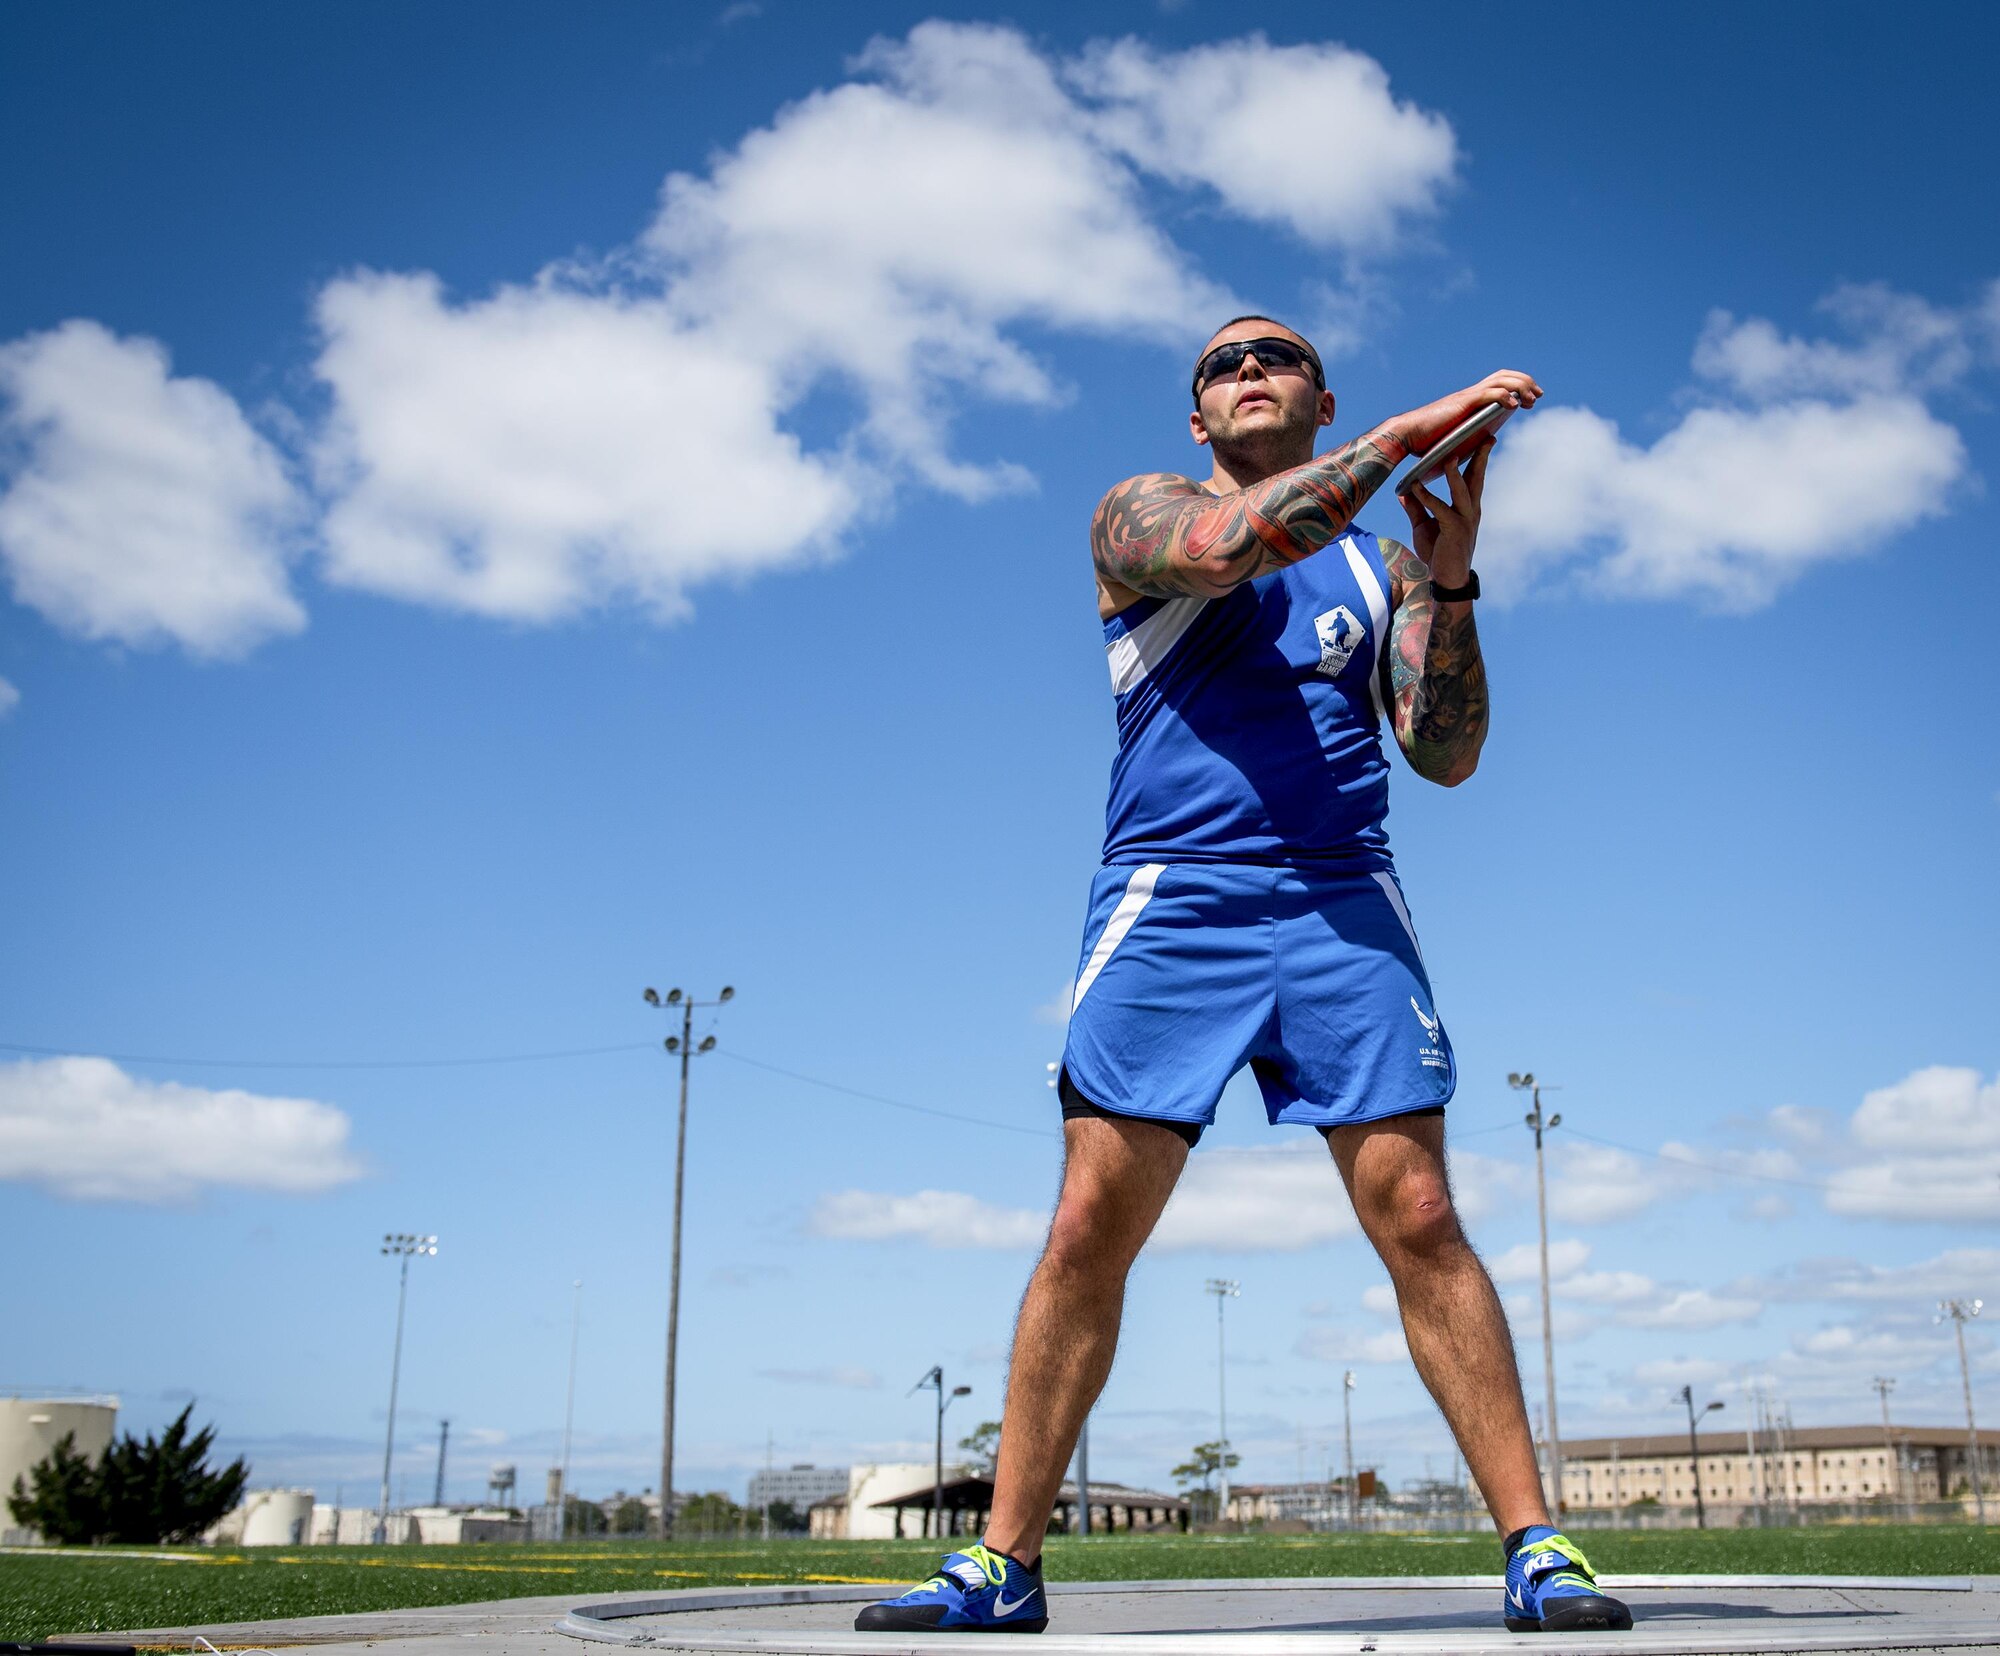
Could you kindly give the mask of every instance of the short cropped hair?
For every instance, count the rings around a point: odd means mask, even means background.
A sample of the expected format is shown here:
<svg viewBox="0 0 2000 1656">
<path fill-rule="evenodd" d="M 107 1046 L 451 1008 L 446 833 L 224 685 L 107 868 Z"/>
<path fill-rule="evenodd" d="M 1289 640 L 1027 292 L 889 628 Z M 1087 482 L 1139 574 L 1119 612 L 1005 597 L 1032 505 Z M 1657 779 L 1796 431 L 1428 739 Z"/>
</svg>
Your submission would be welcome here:
<svg viewBox="0 0 2000 1656">
<path fill-rule="evenodd" d="M 1229 319 L 1212 331 L 1210 338 L 1240 323 L 1250 321 L 1268 322 L 1295 334 L 1303 343 L 1313 362 L 1318 383 L 1321 389 L 1325 389 L 1326 383 L 1324 368 L 1316 348 L 1305 336 L 1282 321 L 1263 312 L 1252 312 L 1243 314 Z M 1197 360 L 1197 370 L 1207 353 Z"/>
</svg>

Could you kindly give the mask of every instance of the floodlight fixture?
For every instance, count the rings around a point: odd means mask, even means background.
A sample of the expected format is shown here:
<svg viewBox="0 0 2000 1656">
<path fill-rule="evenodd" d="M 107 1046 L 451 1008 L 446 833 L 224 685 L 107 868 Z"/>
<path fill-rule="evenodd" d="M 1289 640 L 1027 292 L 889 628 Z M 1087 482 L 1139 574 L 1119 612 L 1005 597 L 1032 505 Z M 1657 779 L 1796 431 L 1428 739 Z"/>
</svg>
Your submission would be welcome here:
<svg viewBox="0 0 2000 1656">
<path fill-rule="evenodd" d="M 733 986 L 724 986 L 720 991 L 718 998 L 718 1004 L 726 1003 L 734 998 L 735 992 Z"/>
<path fill-rule="evenodd" d="M 661 1004 L 660 997 L 657 989 L 649 986 L 643 992 L 643 1000 L 650 1005 L 657 1006 Z"/>
<path fill-rule="evenodd" d="M 697 1049 L 697 1053 L 705 1053 L 713 1049 L 716 1045 L 716 1037 L 711 1034 L 704 1037 Z"/>
</svg>

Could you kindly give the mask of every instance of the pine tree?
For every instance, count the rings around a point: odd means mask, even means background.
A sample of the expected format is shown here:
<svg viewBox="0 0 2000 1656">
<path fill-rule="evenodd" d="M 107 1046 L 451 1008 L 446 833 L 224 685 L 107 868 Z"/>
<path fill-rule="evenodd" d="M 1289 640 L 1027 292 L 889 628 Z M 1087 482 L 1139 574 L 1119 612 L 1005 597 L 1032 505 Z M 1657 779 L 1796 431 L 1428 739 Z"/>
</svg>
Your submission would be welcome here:
<svg viewBox="0 0 2000 1656">
<path fill-rule="evenodd" d="M 24 1477 L 17 1477 L 7 1504 L 14 1521 L 41 1534 L 45 1539 L 62 1544 L 83 1544 L 95 1539 L 102 1531 L 101 1485 L 96 1465 L 75 1451 L 74 1432 L 67 1432 L 53 1445 L 49 1454 Z"/>
<path fill-rule="evenodd" d="M 18 1477 L 7 1505 L 15 1520 L 57 1543 L 82 1544 L 103 1541 L 133 1544 L 192 1541 L 237 1504 L 250 1473 L 241 1457 L 217 1472 L 204 1464 L 215 1434 L 212 1425 L 190 1435 L 191 1402 L 158 1439 L 149 1433 L 142 1442 L 128 1433 L 95 1464 L 75 1452 L 73 1433 L 64 1435 L 24 1479 Z"/>
<path fill-rule="evenodd" d="M 102 1506 L 103 1540 L 142 1544 L 192 1541 L 237 1504 L 250 1472 L 241 1457 L 219 1471 L 210 1471 L 205 1462 L 215 1434 L 213 1425 L 189 1434 L 190 1402 L 157 1440 L 150 1432 L 142 1442 L 129 1433 L 109 1450 L 99 1470 Z"/>
</svg>

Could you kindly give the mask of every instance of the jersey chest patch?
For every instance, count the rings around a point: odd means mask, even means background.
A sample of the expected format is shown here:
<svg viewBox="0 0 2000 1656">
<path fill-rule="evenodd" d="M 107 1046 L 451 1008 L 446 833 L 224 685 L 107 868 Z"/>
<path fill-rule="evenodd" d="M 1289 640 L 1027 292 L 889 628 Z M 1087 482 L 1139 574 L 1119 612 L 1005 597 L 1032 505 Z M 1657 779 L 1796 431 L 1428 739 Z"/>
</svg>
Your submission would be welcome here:
<svg viewBox="0 0 2000 1656">
<path fill-rule="evenodd" d="M 1367 636 L 1365 626 L 1344 603 L 1316 617 L 1314 625 L 1320 648 L 1319 673 L 1330 678 L 1336 677 L 1349 663 L 1357 649 Z"/>
</svg>

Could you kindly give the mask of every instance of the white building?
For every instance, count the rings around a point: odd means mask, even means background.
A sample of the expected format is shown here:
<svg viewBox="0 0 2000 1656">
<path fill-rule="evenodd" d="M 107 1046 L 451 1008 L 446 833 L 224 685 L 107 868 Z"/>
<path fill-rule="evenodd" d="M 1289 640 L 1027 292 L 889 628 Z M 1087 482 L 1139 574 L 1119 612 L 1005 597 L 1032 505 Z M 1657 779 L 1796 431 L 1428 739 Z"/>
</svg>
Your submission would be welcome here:
<svg viewBox="0 0 2000 1656">
<path fill-rule="evenodd" d="M 913 1463 L 870 1463 L 851 1466 L 844 1492 L 814 1503 L 809 1515 L 811 1534 L 816 1539 L 829 1538 L 883 1540 L 896 1538 L 897 1515 L 893 1510 L 877 1508 L 873 1503 L 932 1486 L 935 1476 L 934 1462 Z M 961 1477 L 973 1469 L 965 1465 L 946 1463 L 945 1478 Z"/>
<path fill-rule="evenodd" d="M 16 1394 L 0 1397 L 0 1497 L 11 1495 L 16 1478 L 24 1478 L 33 1466 L 46 1459 L 56 1443 L 66 1434 L 72 1435 L 75 1452 L 93 1462 L 101 1459 L 112 1443 L 120 1399 L 111 1395 L 27 1396 Z M 0 1544 L 27 1544 L 36 1539 L 31 1531 L 14 1527 L 4 1504 L 0 1502 Z"/>
<path fill-rule="evenodd" d="M 817 1502 L 848 1493 L 851 1467 L 821 1468 L 808 1464 L 757 1472 L 750 1478 L 746 1505 L 753 1513 L 781 1501 L 803 1515 Z"/>
</svg>

